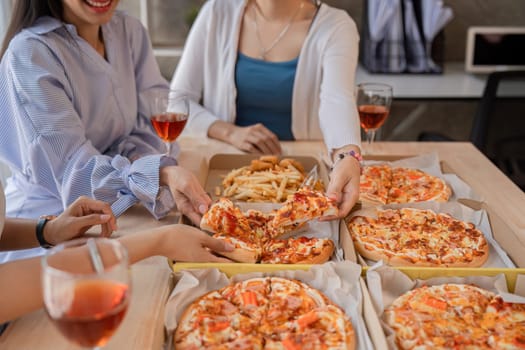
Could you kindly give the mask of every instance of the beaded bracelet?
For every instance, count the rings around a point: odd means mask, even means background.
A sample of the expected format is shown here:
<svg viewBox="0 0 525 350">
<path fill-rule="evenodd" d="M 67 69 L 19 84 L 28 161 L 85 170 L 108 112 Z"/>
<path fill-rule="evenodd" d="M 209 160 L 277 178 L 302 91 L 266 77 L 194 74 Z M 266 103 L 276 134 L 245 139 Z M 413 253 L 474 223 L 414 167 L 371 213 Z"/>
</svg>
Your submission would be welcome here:
<svg viewBox="0 0 525 350">
<path fill-rule="evenodd" d="M 363 159 L 361 155 L 353 150 L 350 150 L 350 151 L 338 153 L 336 159 L 333 163 L 330 169 L 330 171 L 332 171 L 338 162 L 348 156 L 349 156 L 355 159 L 359 162 L 360 169 L 362 172 L 362 163 Z"/>
</svg>

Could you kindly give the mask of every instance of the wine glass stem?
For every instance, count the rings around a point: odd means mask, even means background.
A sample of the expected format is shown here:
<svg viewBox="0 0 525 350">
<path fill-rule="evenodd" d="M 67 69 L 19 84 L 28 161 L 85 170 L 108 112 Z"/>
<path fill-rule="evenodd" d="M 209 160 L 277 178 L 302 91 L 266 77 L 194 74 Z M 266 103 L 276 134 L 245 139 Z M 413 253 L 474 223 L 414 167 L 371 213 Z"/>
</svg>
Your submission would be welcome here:
<svg viewBox="0 0 525 350">
<path fill-rule="evenodd" d="M 366 131 L 367 145 L 367 149 L 366 153 L 369 154 L 373 153 L 372 152 L 372 145 L 374 141 L 375 137 L 376 130 L 374 129 L 370 129 Z"/>
<path fill-rule="evenodd" d="M 171 142 L 165 142 L 166 148 L 166 155 L 169 156 L 171 155 Z"/>
</svg>

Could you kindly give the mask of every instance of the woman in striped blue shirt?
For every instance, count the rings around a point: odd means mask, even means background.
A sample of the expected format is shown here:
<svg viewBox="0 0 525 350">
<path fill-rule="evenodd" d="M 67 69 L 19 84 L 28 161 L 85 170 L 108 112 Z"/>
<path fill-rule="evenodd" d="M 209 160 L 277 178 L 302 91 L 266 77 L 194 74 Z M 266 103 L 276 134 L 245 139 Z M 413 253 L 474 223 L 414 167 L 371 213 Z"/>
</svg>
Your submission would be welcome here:
<svg viewBox="0 0 525 350">
<path fill-rule="evenodd" d="M 45 1 L 17 0 L 2 48 L 0 68 L 0 118 L 2 125 L 0 132 L 0 160 L 8 164 L 12 173 L 6 188 L 7 216 L 34 218 L 40 215 L 58 213 L 80 196 L 84 195 L 111 203 L 112 210 L 118 216 L 135 203 L 140 202 L 157 218 L 165 216 L 174 206 L 197 223 L 211 201 L 192 173 L 178 166 L 173 156 L 163 156 L 164 146 L 150 125 L 148 99 L 152 91 L 170 87 L 158 69 L 147 32 L 138 20 L 116 10 L 119 0 L 51 0 Z M 173 155 L 179 150 L 174 146 Z"/>
</svg>

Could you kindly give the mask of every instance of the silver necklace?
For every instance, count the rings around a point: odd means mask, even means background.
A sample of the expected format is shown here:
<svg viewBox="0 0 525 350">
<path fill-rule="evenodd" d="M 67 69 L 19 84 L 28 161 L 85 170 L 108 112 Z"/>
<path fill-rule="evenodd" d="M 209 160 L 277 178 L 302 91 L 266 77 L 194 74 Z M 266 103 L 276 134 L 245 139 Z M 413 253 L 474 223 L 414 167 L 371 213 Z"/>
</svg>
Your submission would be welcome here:
<svg viewBox="0 0 525 350">
<path fill-rule="evenodd" d="M 277 36 L 271 44 L 266 48 L 264 48 L 262 42 L 257 21 L 257 15 L 256 10 L 257 4 L 254 0 L 253 12 L 254 20 L 254 25 L 257 38 L 259 44 L 260 54 L 260 59 L 266 60 L 266 54 L 274 48 L 280 41 L 289 30 L 295 18 L 304 6 L 304 2 L 303 1 L 295 12 L 290 18 L 288 22 L 282 30 Z"/>
</svg>

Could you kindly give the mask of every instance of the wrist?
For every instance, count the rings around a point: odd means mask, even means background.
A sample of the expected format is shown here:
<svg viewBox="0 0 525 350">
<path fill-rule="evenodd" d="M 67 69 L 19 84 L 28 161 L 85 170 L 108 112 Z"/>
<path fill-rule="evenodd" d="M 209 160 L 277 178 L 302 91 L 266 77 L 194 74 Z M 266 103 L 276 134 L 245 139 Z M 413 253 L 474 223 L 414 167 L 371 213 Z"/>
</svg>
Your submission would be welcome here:
<svg viewBox="0 0 525 350">
<path fill-rule="evenodd" d="M 208 130 L 208 137 L 216 139 L 230 144 L 234 141 L 232 140 L 236 126 L 234 124 L 222 121 L 223 120 L 217 120 L 211 124 Z"/>
<path fill-rule="evenodd" d="M 329 171 L 333 171 L 337 164 L 345 159 L 351 159 L 359 165 L 360 173 L 362 170 L 363 164 L 362 166 L 363 159 L 361 155 L 358 151 L 351 149 L 352 150 L 338 152 L 336 153 L 335 158 Z"/>
</svg>

